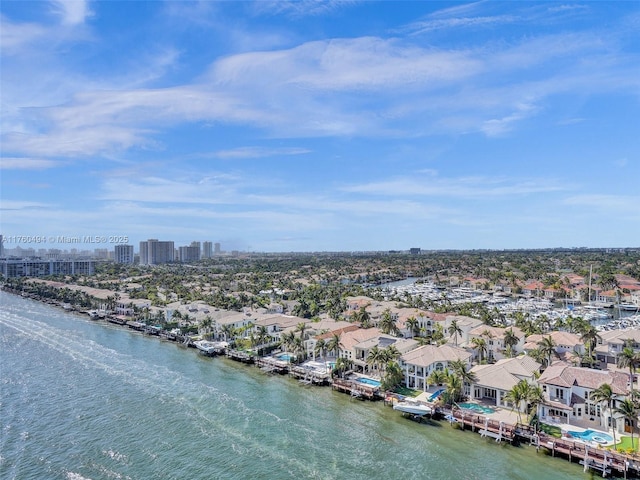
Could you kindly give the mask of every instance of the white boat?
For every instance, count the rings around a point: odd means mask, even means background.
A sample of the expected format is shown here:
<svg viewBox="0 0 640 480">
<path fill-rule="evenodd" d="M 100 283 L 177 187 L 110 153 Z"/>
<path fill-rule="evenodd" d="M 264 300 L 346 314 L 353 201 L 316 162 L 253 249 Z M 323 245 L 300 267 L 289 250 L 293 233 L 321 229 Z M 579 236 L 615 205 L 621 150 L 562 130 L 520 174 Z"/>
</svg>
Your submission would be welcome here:
<svg viewBox="0 0 640 480">
<path fill-rule="evenodd" d="M 619 310 L 628 311 L 635 311 L 640 309 L 640 306 L 630 303 L 621 303 L 616 305 L 616 306 Z"/>
<path fill-rule="evenodd" d="M 222 353 L 229 344 L 226 342 L 216 342 L 205 340 L 198 340 L 193 343 L 198 350 L 207 355 L 214 355 Z"/>
<path fill-rule="evenodd" d="M 414 400 L 406 400 L 401 402 L 400 402 L 393 405 L 393 409 L 397 410 L 402 412 L 420 416 L 433 413 L 433 409 L 429 406 Z"/>
</svg>

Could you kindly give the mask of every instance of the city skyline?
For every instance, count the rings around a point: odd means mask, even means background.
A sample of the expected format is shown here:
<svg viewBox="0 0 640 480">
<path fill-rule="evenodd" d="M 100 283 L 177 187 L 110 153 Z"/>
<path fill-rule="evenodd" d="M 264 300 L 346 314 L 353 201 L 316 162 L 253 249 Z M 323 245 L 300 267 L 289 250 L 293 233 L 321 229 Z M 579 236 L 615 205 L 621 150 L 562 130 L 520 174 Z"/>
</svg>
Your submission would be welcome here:
<svg viewBox="0 0 640 480">
<path fill-rule="evenodd" d="M 637 124 L 640 111 L 640 5 L 633 2 L 143 2 L 6 2 L 1 5 L 2 88 L 0 228 L 5 238 L 40 237 L 46 241 L 19 245 L 23 248 L 110 248 L 119 242 L 136 245 L 150 238 L 168 239 L 186 247 L 195 239 L 217 239 L 227 250 L 276 252 L 474 249 L 635 247 L 640 236 L 640 129 Z M 64 237 L 129 239 L 114 243 L 67 245 L 54 241 Z"/>
</svg>

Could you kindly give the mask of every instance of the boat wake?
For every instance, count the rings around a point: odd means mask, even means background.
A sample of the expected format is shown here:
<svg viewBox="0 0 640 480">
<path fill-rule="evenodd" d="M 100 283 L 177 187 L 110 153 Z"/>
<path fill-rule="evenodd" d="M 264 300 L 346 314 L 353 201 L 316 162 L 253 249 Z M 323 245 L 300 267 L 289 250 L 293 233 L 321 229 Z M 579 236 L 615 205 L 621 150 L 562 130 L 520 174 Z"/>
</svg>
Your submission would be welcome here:
<svg viewBox="0 0 640 480">
<path fill-rule="evenodd" d="M 301 460 L 284 454 L 277 446 L 265 441 L 267 437 L 254 433 L 279 431 L 286 435 L 286 430 L 297 429 L 297 436 L 308 427 L 288 419 L 284 419 L 270 411 L 248 407 L 242 399 L 222 391 L 214 386 L 194 379 L 164 365 L 153 364 L 134 355 L 124 353 L 84 337 L 81 331 L 69 330 L 53 326 L 43 321 L 35 320 L 11 311 L 0 312 L 0 323 L 5 338 L 12 331 L 11 340 L 17 349 L 24 348 L 28 342 L 38 342 L 41 346 L 62 354 L 73 360 L 74 367 L 79 367 L 97 377 L 99 382 L 99 371 L 134 388 L 140 395 L 150 398 L 189 419 L 192 429 L 204 439 L 220 441 L 221 435 L 239 462 L 242 456 L 258 457 L 271 464 L 274 462 L 293 475 L 301 475 L 308 478 L 321 478 Z M 121 464 L 127 457 L 114 453 L 109 459 Z M 67 477 L 80 479 L 79 473 L 69 472 Z M 308 436 L 313 435 L 314 431 L 308 430 Z M 96 324 L 93 328 L 104 328 Z M 34 312 L 35 317 L 42 312 Z"/>
</svg>

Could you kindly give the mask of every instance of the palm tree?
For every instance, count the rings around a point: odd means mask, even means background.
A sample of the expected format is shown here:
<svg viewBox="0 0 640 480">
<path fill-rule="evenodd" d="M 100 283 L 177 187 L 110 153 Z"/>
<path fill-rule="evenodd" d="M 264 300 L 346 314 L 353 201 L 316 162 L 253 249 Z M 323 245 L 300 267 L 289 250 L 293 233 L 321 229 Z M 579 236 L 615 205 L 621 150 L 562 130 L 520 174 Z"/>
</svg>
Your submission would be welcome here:
<svg viewBox="0 0 640 480">
<path fill-rule="evenodd" d="M 477 378 L 475 373 L 467 369 L 467 364 L 462 360 L 452 360 L 454 361 L 449 362 L 449 368 L 454 376 L 459 378 L 463 387 L 466 383 L 470 385 L 477 381 Z"/>
<path fill-rule="evenodd" d="M 267 327 L 260 325 L 262 326 L 258 326 L 257 333 L 257 340 L 261 347 L 264 347 L 265 342 L 269 339 L 269 336 Z"/>
<path fill-rule="evenodd" d="M 376 344 L 369 351 L 366 361 L 367 364 L 372 366 L 373 370 L 379 370 L 379 365 L 386 360 L 385 356 L 384 351 L 380 349 Z"/>
<path fill-rule="evenodd" d="M 640 354 L 632 349 L 632 340 L 625 340 L 625 346 L 622 351 L 617 358 L 617 364 L 618 368 L 628 368 L 630 377 L 630 392 L 633 392 L 634 388 L 634 374 L 636 370 L 640 365 Z"/>
<path fill-rule="evenodd" d="M 446 371 L 442 370 L 434 370 L 427 376 L 427 383 L 430 385 L 440 385 L 446 382 L 448 376 Z"/>
<path fill-rule="evenodd" d="M 521 407 L 523 403 L 528 399 L 530 386 L 526 380 L 521 380 L 508 391 L 504 398 L 512 404 L 512 410 L 517 408 L 518 416 L 518 423 L 522 423 L 521 416 Z"/>
<path fill-rule="evenodd" d="M 515 385 L 507 394 L 504 398 L 512 404 L 512 410 L 517 408 L 518 416 L 518 422 L 522 423 L 521 414 L 523 403 L 527 412 L 530 406 L 532 411 L 536 406 L 544 400 L 542 387 L 532 385 L 523 379 Z"/>
<path fill-rule="evenodd" d="M 505 346 L 505 351 L 509 357 L 512 357 L 514 352 L 514 348 L 518 343 L 520 339 L 516 335 L 514 331 L 513 333 L 513 328 L 509 328 L 511 329 L 505 330 L 504 339 L 503 341 Z"/>
<path fill-rule="evenodd" d="M 444 330 L 443 326 L 439 323 L 436 323 L 435 328 L 431 336 L 432 340 L 432 342 L 438 345 L 440 345 L 446 342 L 444 334 Z"/>
<path fill-rule="evenodd" d="M 403 372 L 398 362 L 394 361 L 388 361 L 385 367 L 385 374 L 382 379 L 381 386 L 383 390 L 392 390 L 402 383 L 404 376 Z"/>
<path fill-rule="evenodd" d="M 452 374 L 448 374 L 445 381 L 446 387 L 445 394 L 447 399 L 447 403 L 451 404 L 451 403 L 460 401 L 463 397 L 463 383 L 460 377 L 456 375 Z"/>
<path fill-rule="evenodd" d="M 581 340 L 587 348 L 589 358 L 593 357 L 593 349 L 598 341 L 601 341 L 601 338 L 597 330 L 591 325 L 582 330 L 581 336 Z"/>
<path fill-rule="evenodd" d="M 481 337 L 474 337 L 470 340 L 474 348 L 478 353 L 479 363 L 483 363 L 485 357 L 487 352 L 487 343 L 485 339 Z"/>
<path fill-rule="evenodd" d="M 610 384 L 605 383 L 601 385 L 591 393 L 591 399 L 596 402 L 603 405 L 602 409 L 611 413 L 609 422 L 613 432 L 614 446 L 617 451 L 616 444 L 616 429 L 614 425 L 615 420 L 613 417 L 613 410 L 612 406 L 616 396 Z"/>
<path fill-rule="evenodd" d="M 210 316 L 206 316 L 205 318 L 201 320 L 199 327 L 203 333 L 203 335 L 206 339 L 210 334 L 210 330 L 213 324 L 213 322 Z"/>
<path fill-rule="evenodd" d="M 487 359 L 489 363 L 491 363 L 495 361 L 495 359 L 493 353 L 493 349 L 488 348 L 490 347 L 488 346 L 493 344 L 493 340 L 494 336 L 492 332 L 488 329 L 485 329 L 481 334 L 481 338 L 485 338 L 489 341 L 489 345 L 487 345 L 487 349 L 486 353 L 488 358 Z"/>
<path fill-rule="evenodd" d="M 323 339 L 318 339 L 316 343 L 314 349 L 314 356 L 319 355 L 323 360 L 327 350 L 327 342 Z"/>
<path fill-rule="evenodd" d="M 290 332 L 286 332 L 282 333 L 281 338 L 281 343 L 282 349 L 283 347 L 285 351 L 289 351 L 289 348 L 293 347 L 295 336 L 294 332 L 292 331 L 288 331 Z"/>
<path fill-rule="evenodd" d="M 343 379 L 345 374 L 349 369 L 351 369 L 353 364 L 352 360 L 344 358 L 345 357 L 341 357 L 337 359 L 335 366 L 334 372 L 340 374 Z"/>
<path fill-rule="evenodd" d="M 234 328 L 232 324 L 226 324 L 222 326 L 221 331 L 221 332 L 224 336 L 225 341 L 228 341 L 234 337 L 236 333 L 236 329 Z"/>
<path fill-rule="evenodd" d="M 616 414 L 620 415 L 629 423 L 631 432 L 631 444 L 634 449 L 634 424 L 638 418 L 638 406 L 632 399 L 626 398 L 620 402 L 618 406 L 613 410 Z"/>
<path fill-rule="evenodd" d="M 295 355 L 297 360 L 304 357 L 306 353 L 305 350 L 304 342 L 302 338 L 294 336 L 293 338 L 292 345 L 292 350 Z"/>
<path fill-rule="evenodd" d="M 296 329 L 297 332 L 300 332 L 300 337 L 302 340 L 306 340 L 305 332 L 308 327 L 307 323 L 301 322 L 297 324 Z"/>
<path fill-rule="evenodd" d="M 405 325 L 411 333 L 412 337 L 414 337 L 419 336 L 420 332 L 420 326 L 418 320 L 414 317 L 412 316 L 405 321 Z"/>
<path fill-rule="evenodd" d="M 383 313 L 378 325 L 380 329 L 383 333 L 388 334 L 396 335 L 400 332 L 391 314 L 390 309 L 387 308 Z"/>
<path fill-rule="evenodd" d="M 462 335 L 462 329 L 459 327 L 456 319 L 452 319 L 450 325 L 448 328 L 448 331 L 449 335 L 454 337 L 454 343 L 457 347 L 457 343 L 458 335 Z"/>
<path fill-rule="evenodd" d="M 558 356 L 556 349 L 557 346 L 553 340 L 551 336 L 545 336 L 537 343 L 539 352 L 543 359 L 544 357 L 544 362 L 548 367 L 551 363 L 552 356 Z"/>
<path fill-rule="evenodd" d="M 538 411 L 537 410 L 538 405 L 544 401 L 544 394 L 541 386 L 538 385 L 534 386 L 530 386 L 527 401 L 531 408 L 529 413 Z"/>
<path fill-rule="evenodd" d="M 338 357 L 340 348 L 341 348 L 340 339 L 340 335 L 336 333 L 334 333 L 332 337 L 327 341 L 326 348 L 328 352 L 333 352 L 335 357 Z"/>
<path fill-rule="evenodd" d="M 354 313 L 353 317 L 355 322 L 359 322 L 362 329 L 363 328 L 369 328 L 371 325 L 371 319 L 370 315 L 365 306 L 361 306 L 358 312 Z"/>
</svg>

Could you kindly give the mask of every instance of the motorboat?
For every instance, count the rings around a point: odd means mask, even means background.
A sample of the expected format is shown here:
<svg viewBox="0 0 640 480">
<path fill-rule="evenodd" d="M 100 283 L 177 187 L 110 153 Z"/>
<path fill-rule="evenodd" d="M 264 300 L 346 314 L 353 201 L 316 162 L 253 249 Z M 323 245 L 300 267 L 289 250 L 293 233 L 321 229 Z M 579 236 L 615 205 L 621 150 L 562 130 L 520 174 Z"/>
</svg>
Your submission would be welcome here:
<svg viewBox="0 0 640 480">
<path fill-rule="evenodd" d="M 415 400 L 406 399 L 393 405 L 393 409 L 396 410 L 414 415 L 422 416 L 423 415 L 429 415 L 433 413 L 433 408 L 425 404 L 419 402 Z"/>
<path fill-rule="evenodd" d="M 199 340 L 192 343 L 198 350 L 207 355 L 215 355 L 223 353 L 229 343 L 225 342 L 216 342 L 205 340 Z"/>
<path fill-rule="evenodd" d="M 636 305 L 632 303 L 621 303 L 616 305 L 616 306 L 619 310 L 628 311 L 635 311 L 640 309 L 640 305 Z"/>
</svg>

